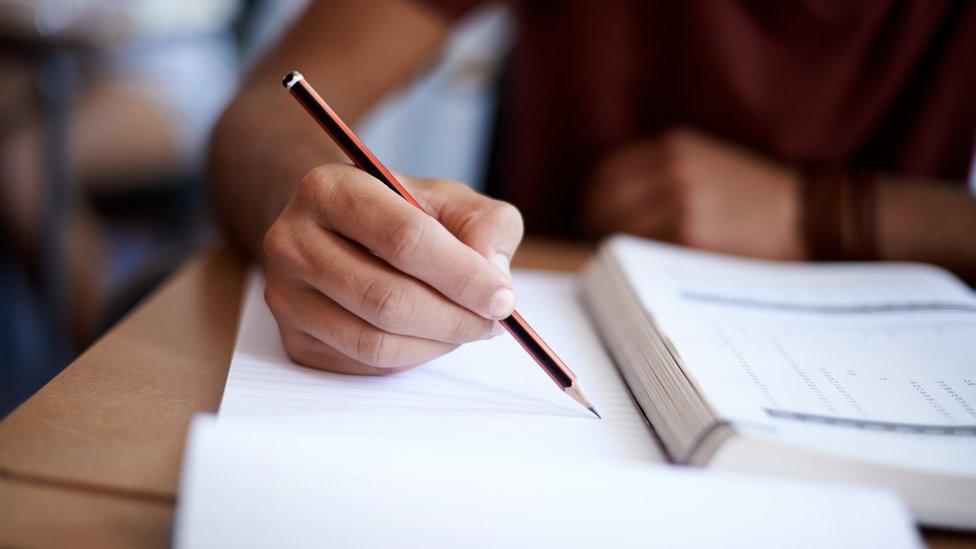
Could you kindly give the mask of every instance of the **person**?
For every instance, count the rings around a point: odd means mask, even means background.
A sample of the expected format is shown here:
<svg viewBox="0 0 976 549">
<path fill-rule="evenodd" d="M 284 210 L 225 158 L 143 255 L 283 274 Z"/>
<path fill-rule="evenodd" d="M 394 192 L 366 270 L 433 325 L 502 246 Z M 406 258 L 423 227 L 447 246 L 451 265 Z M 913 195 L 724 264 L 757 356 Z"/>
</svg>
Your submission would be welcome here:
<svg viewBox="0 0 976 549">
<path fill-rule="evenodd" d="M 478 1 L 334 0 L 312 4 L 279 44 L 252 72 L 214 130 L 211 163 L 214 199 L 232 238 L 267 267 L 266 297 L 291 358 L 309 366 L 356 374 L 390 373 L 414 366 L 468 341 L 491 336 L 516 302 L 508 264 L 523 234 L 523 219 L 533 233 L 596 237 L 620 231 L 721 252 L 776 259 L 907 259 L 939 263 L 962 273 L 976 273 L 976 201 L 963 183 L 972 160 L 976 112 L 976 3 L 919 1 L 750 3 L 744 0 L 668 2 L 513 1 L 519 33 L 504 77 L 490 188 L 508 203 L 480 195 L 458 182 L 404 177 L 405 183 L 433 217 L 424 216 L 346 160 L 315 124 L 280 88 L 280 77 L 299 68 L 348 123 L 358 119 L 383 96 L 400 87 L 434 58 L 454 22 Z"/>
</svg>

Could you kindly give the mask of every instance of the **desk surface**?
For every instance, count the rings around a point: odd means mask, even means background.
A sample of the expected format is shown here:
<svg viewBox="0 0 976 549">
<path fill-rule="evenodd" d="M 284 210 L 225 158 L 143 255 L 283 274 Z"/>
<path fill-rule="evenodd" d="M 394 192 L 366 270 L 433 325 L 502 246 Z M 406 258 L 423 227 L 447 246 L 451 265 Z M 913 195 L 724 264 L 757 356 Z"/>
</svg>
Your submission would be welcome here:
<svg viewBox="0 0 976 549">
<path fill-rule="evenodd" d="M 218 407 L 233 348 L 244 269 L 242 262 L 226 250 L 199 254 L 48 384 L 0 423 L 0 546 L 96 545 L 101 547 L 169 546 L 182 450 L 188 424 L 193 413 Z M 514 259 L 515 266 L 569 271 L 578 269 L 590 254 L 586 248 L 548 242 L 527 241 Z M 931 547 L 976 547 L 976 537 L 935 532 L 925 535 Z"/>
</svg>

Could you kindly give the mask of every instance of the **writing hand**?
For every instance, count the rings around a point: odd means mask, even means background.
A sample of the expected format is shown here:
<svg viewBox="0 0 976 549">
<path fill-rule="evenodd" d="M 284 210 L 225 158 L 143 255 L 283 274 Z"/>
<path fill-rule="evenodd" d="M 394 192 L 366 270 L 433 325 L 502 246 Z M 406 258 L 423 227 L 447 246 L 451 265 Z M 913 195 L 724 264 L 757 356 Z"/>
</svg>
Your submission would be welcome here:
<svg viewBox="0 0 976 549">
<path fill-rule="evenodd" d="M 486 197 L 455 181 L 399 179 L 430 215 L 421 212 L 365 172 L 345 164 L 316 167 L 306 175 L 288 205 L 268 231 L 264 241 L 267 271 L 265 298 L 278 323 L 283 342 L 291 358 L 303 364 L 327 370 L 354 374 L 382 374 L 404 370 L 454 349 L 459 344 L 496 335 L 502 331 L 497 321 L 511 315 L 516 300 L 508 263 L 524 234 L 520 213 L 509 204 Z"/>
</svg>

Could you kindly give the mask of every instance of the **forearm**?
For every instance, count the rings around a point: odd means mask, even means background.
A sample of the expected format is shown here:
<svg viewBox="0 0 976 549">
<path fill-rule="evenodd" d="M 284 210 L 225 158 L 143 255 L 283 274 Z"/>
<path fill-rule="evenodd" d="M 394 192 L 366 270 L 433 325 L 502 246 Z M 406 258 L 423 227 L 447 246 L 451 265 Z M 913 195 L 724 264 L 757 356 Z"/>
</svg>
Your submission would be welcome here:
<svg viewBox="0 0 976 549">
<path fill-rule="evenodd" d="M 277 49 L 255 69 L 215 128 L 211 152 L 211 177 L 214 202 L 231 237 L 247 252 L 260 259 L 264 234 L 287 203 L 304 175 L 316 165 L 345 160 L 314 122 L 281 87 L 281 76 L 296 68 L 327 95 L 326 99 L 347 121 L 354 122 L 386 93 L 404 83 L 437 52 L 449 29 L 445 21 L 411 3 L 398 0 L 334 0 L 313 3 Z"/>
<path fill-rule="evenodd" d="M 929 262 L 949 268 L 971 281 L 976 280 L 976 197 L 972 196 L 965 187 L 939 182 L 883 177 L 877 182 L 878 254 L 880 259 L 891 260 L 909 260 Z"/>
<path fill-rule="evenodd" d="M 224 114 L 214 131 L 211 154 L 212 199 L 229 237 L 247 254 L 258 259 L 263 259 L 262 242 L 264 234 L 288 202 L 303 175 L 315 166 L 340 159 L 338 155 L 304 120 L 294 120 L 296 107 L 279 99 L 289 99 L 282 89 L 275 90 L 280 97 L 271 97 L 261 89 L 242 93 Z M 272 116 L 272 107 L 280 111 L 281 117 Z"/>
</svg>

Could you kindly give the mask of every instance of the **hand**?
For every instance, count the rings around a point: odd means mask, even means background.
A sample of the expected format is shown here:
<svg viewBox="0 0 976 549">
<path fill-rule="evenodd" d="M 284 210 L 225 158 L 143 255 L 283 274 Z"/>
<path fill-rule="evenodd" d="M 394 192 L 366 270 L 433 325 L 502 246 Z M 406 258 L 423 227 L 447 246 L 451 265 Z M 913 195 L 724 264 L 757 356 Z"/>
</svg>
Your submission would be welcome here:
<svg viewBox="0 0 976 549">
<path fill-rule="evenodd" d="M 656 138 L 640 141 L 615 151 L 600 162 L 592 174 L 584 204 L 584 225 L 592 234 L 603 235 L 615 232 L 625 232 L 708 250 L 758 257 L 785 259 L 802 259 L 804 254 L 798 219 L 799 215 L 798 176 L 796 171 L 725 142 L 688 130 L 672 130 Z"/>
<path fill-rule="evenodd" d="M 306 175 L 292 199 L 267 233 L 264 242 L 267 269 L 266 300 L 276 318 L 285 348 L 294 361 L 321 369 L 353 374 L 384 374 L 403 370 L 448 352 L 464 342 L 488 338 L 502 331 L 497 321 L 511 315 L 516 299 L 508 264 L 524 233 L 521 216 L 513 206 L 478 194 L 462 184 L 450 181 L 400 179 L 430 215 L 417 210 L 374 178 L 351 166 L 337 164 L 315 168 Z"/>
</svg>

